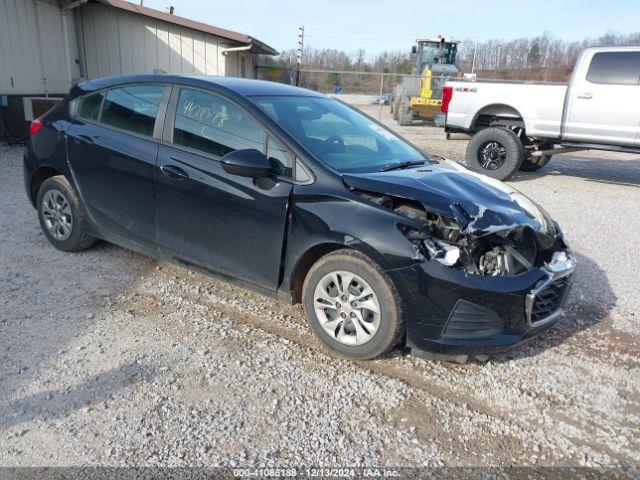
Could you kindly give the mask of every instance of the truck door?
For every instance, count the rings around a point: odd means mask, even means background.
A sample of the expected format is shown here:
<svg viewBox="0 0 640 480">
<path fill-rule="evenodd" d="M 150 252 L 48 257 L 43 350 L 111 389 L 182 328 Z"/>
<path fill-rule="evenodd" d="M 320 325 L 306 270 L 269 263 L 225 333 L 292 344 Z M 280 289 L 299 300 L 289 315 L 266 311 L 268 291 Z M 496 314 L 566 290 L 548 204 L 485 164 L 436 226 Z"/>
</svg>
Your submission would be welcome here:
<svg viewBox="0 0 640 480">
<path fill-rule="evenodd" d="M 592 143 L 599 143 L 626 146 L 633 146 L 637 142 L 640 118 L 640 51 L 632 51 L 623 47 L 619 50 L 588 51 L 578 62 L 569 88 L 563 127 L 563 139 Z"/>
</svg>

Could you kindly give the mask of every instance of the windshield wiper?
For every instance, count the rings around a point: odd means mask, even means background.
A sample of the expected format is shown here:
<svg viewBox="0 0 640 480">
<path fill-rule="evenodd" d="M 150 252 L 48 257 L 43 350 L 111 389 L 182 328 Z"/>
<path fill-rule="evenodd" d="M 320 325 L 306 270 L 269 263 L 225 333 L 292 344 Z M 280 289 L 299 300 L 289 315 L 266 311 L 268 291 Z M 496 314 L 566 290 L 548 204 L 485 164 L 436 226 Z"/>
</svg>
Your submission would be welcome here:
<svg viewBox="0 0 640 480">
<path fill-rule="evenodd" d="M 413 166 L 423 165 L 427 162 L 425 160 L 422 160 L 418 161 L 410 161 L 400 162 L 380 169 L 380 172 L 386 172 L 399 169 L 402 169 Z"/>
</svg>

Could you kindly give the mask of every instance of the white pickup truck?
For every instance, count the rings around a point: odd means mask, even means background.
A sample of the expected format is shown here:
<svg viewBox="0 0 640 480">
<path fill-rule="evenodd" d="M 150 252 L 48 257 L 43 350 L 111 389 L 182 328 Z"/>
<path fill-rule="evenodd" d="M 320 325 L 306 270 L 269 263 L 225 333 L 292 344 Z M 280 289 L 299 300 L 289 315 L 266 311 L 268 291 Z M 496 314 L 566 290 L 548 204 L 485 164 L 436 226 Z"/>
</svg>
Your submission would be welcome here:
<svg viewBox="0 0 640 480">
<path fill-rule="evenodd" d="M 534 171 L 545 165 L 554 153 L 588 149 L 640 152 L 640 46 L 589 47 L 579 57 L 569 84 L 495 82 L 491 81 L 448 81 L 443 90 L 442 111 L 445 115 L 444 125 L 447 133 L 464 133 L 472 135 L 465 155 L 468 168 L 501 180 L 518 170 Z"/>
</svg>

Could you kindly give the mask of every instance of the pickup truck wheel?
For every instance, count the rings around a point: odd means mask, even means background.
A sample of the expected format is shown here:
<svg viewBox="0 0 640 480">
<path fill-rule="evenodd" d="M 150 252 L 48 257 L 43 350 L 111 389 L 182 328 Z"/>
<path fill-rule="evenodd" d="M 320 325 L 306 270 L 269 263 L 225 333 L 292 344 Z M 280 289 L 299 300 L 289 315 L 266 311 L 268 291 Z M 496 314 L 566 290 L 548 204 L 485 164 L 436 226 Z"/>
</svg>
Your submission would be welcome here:
<svg viewBox="0 0 640 480">
<path fill-rule="evenodd" d="M 358 251 L 347 249 L 342 249 L 330 253 L 319 259 L 311 268 L 306 277 L 303 285 L 302 298 L 303 307 L 309 324 L 318 338 L 331 349 L 345 356 L 355 359 L 371 359 L 383 354 L 395 346 L 404 332 L 404 326 L 399 295 L 391 279 L 373 260 Z"/>
<path fill-rule="evenodd" d="M 525 150 L 521 141 L 513 131 L 500 127 L 491 127 L 482 130 L 474 135 L 467 146 L 466 155 L 466 162 L 470 169 L 496 179 L 504 180 L 520 168 L 525 157 Z"/>
<path fill-rule="evenodd" d="M 521 165 L 520 170 L 528 172 L 534 172 L 540 169 L 546 165 L 549 161 L 552 155 L 544 155 L 537 157 L 528 157 L 524 159 Z"/>
</svg>

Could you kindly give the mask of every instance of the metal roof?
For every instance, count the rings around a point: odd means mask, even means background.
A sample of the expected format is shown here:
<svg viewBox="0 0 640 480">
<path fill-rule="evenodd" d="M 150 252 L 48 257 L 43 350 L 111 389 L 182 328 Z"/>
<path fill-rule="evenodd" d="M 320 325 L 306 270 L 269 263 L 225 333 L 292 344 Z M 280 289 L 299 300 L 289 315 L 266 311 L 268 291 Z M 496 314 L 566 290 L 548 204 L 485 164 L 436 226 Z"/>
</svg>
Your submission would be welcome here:
<svg viewBox="0 0 640 480">
<path fill-rule="evenodd" d="M 447 40 L 449 39 L 443 39 L 443 37 L 438 37 L 436 38 L 420 38 L 416 39 L 416 42 L 440 42 L 444 40 L 445 43 L 457 44 L 462 43 L 460 40 L 453 39 Z"/>
<path fill-rule="evenodd" d="M 134 4 L 124 0 L 88 0 L 89 2 L 98 3 L 135 13 L 192 29 L 200 31 L 250 46 L 250 53 L 276 55 L 278 52 L 268 45 L 248 35 L 214 26 L 150 8 Z M 73 2 L 71 7 L 80 5 L 87 2 L 87 0 Z"/>
</svg>

